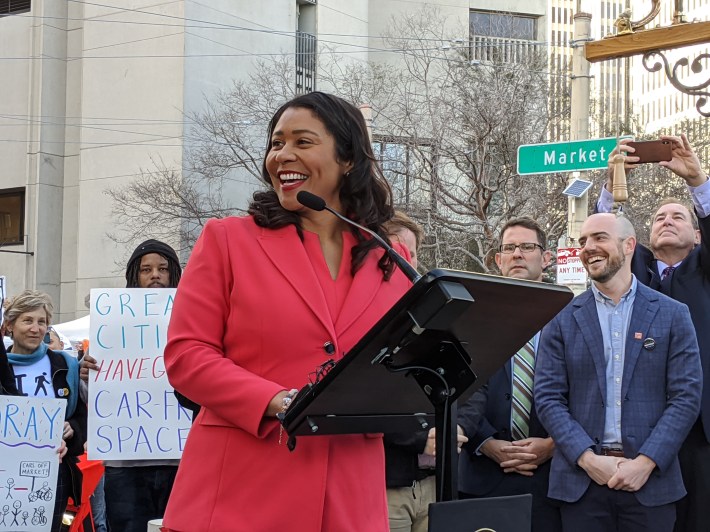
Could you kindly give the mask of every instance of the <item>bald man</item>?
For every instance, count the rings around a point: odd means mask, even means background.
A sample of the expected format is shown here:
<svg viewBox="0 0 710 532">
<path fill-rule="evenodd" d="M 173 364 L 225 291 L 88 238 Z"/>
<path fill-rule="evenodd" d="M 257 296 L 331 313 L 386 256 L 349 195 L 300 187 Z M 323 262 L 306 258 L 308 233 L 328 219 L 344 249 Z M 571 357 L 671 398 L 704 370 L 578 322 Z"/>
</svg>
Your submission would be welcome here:
<svg viewBox="0 0 710 532">
<path fill-rule="evenodd" d="M 687 307 L 638 282 L 631 271 L 631 261 L 636 245 L 635 231 L 627 219 L 610 214 L 595 214 L 587 219 L 581 230 L 581 259 L 592 280 L 591 288 L 576 298 L 543 329 L 536 366 L 535 401 L 539 418 L 555 441 L 549 484 L 549 497 L 560 501 L 563 531 L 580 532 L 615 531 L 636 532 L 672 532 L 676 517 L 676 502 L 685 495 L 678 457 L 680 446 L 699 415 L 702 381 L 698 345 Z"/>
</svg>

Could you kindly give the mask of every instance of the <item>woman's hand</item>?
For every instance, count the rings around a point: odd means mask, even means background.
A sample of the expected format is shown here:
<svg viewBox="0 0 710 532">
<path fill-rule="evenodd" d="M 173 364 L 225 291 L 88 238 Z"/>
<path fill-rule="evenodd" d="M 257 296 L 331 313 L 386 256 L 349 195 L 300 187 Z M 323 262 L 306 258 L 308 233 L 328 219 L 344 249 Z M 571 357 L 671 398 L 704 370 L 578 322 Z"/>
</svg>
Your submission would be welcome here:
<svg viewBox="0 0 710 532">
<path fill-rule="evenodd" d="M 298 393 L 298 389 L 292 389 L 289 391 L 284 390 L 275 395 L 270 401 L 265 413 L 265 417 L 274 417 L 278 414 L 286 411 L 293 397 Z"/>
<path fill-rule="evenodd" d="M 57 448 L 57 453 L 59 456 L 59 462 L 61 463 L 63 458 L 66 454 L 68 450 L 66 443 L 63 438 L 58 449 Z"/>
<path fill-rule="evenodd" d="M 74 435 L 74 431 L 69 422 L 65 421 L 64 423 L 63 436 L 63 440 L 67 440 L 71 439 Z"/>
</svg>

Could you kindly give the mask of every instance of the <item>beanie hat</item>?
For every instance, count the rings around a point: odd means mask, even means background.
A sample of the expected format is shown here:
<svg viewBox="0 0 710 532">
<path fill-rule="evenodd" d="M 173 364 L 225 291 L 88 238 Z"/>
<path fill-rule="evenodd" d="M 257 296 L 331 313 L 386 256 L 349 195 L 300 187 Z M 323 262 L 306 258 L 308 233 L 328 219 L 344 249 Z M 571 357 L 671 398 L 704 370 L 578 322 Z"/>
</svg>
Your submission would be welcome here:
<svg viewBox="0 0 710 532">
<path fill-rule="evenodd" d="M 126 279 L 128 280 L 129 272 L 133 263 L 140 260 L 143 256 L 151 253 L 155 253 L 159 254 L 169 261 L 174 263 L 180 271 L 182 270 L 178 257 L 174 249 L 166 243 L 153 239 L 149 239 L 137 246 L 130 258 L 127 264 L 126 273 Z"/>
</svg>

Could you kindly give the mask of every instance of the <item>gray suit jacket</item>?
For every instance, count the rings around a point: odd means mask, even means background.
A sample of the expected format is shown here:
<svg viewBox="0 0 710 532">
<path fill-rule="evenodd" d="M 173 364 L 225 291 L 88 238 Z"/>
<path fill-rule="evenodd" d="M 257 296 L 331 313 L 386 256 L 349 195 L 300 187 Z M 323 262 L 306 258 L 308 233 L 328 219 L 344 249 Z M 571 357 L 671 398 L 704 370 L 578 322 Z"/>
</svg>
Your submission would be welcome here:
<svg viewBox="0 0 710 532">
<path fill-rule="evenodd" d="M 656 506 L 676 501 L 685 495 L 677 455 L 681 445 L 698 415 L 702 390 L 702 373 L 696 337 L 687 307 L 639 283 L 626 339 L 622 391 L 623 400 L 621 420 L 622 440 L 625 454 L 629 459 L 643 453 L 658 464 L 646 483 L 635 495 L 640 503 L 647 506 Z M 556 447 L 551 466 L 549 497 L 574 503 L 584 494 L 592 479 L 576 464 L 581 453 L 601 445 L 604 429 L 606 386 L 606 368 L 602 337 L 593 294 L 589 290 L 576 298 L 543 329 L 536 365 L 535 402 L 539 418 L 555 441 Z M 642 344 L 648 337 L 656 341 L 653 349 L 644 348 Z"/>
</svg>

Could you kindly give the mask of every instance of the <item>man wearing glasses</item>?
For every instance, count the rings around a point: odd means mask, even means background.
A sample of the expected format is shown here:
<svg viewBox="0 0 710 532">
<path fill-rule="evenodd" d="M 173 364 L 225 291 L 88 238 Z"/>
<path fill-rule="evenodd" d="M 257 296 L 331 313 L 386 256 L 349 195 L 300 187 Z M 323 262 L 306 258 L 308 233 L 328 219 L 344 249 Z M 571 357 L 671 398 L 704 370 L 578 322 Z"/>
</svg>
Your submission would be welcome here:
<svg viewBox="0 0 710 532">
<path fill-rule="evenodd" d="M 48 344 L 49 349 L 56 351 L 60 351 L 64 350 L 64 346 L 63 342 L 61 338 L 55 329 L 51 327 L 49 327 L 46 334 L 44 339 L 44 343 Z"/>
<path fill-rule="evenodd" d="M 532 400 L 532 390 L 538 333 L 459 409 L 458 421 L 469 441 L 459 458 L 459 486 L 461 498 L 477 498 L 514 495 L 529 493 L 533 494 L 532 532 L 556 532 L 561 530 L 559 510 L 547 497 L 550 463 L 555 445 L 537 418 Z M 534 281 L 542 281 L 544 269 L 550 264 L 551 253 L 545 249 L 546 235 L 537 223 L 529 218 L 514 218 L 503 226 L 500 248 L 494 259 L 503 276 Z"/>
</svg>

